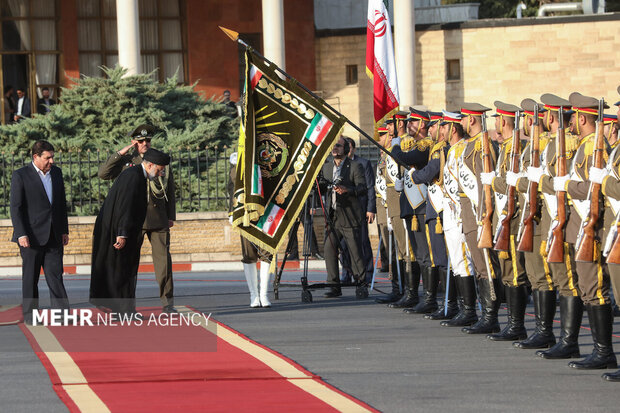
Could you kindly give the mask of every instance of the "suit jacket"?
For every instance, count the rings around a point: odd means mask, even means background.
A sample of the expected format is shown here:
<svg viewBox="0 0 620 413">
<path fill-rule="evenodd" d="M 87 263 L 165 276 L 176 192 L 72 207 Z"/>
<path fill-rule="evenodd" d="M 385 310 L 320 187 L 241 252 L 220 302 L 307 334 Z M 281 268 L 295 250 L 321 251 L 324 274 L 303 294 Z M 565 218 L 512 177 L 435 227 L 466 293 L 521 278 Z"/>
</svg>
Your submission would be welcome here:
<svg viewBox="0 0 620 413">
<path fill-rule="evenodd" d="M 166 199 L 157 199 L 152 190 L 149 189 L 147 210 L 143 228 L 147 230 L 155 230 L 168 228 L 168 220 L 176 221 L 176 210 L 175 187 L 172 168 L 166 166 L 165 170 L 167 175 Z M 108 180 L 115 179 L 119 176 L 121 172 L 132 166 L 141 164 L 143 158 L 136 152 L 131 154 L 119 155 L 115 153 L 103 164 L 99 168 L 98 175 L 101 179 Z"/>
<path fill-rule="evenodd" d="M 49 240 L 51 234 L 58 241 L 62 241 L 62 234 L 69 234 L 65 188 L 61 169 L 55 166 L 51 167 L 52 195 L 52 205 L 50 203 L 41 180 L 33 164 L 31 163 L 14 172 L 12 177 L 10 199 L 10 206 L 13 229 L 12 241 L 17 242 L 19 237 L 28 235 L 31 246 L 44 246 Z"/>
<path fill-rule="evenodd" d="M 31 107 L 30 100 L 28 97 L 24 97 L 24 102 L 23 100 L 21 115 L 23 118 L 27 118 L 31 117 Z M 19 99 L 16 100 L 15 111 L 17 114 Z"/>
<path fill-rule="evenodd" d="M 49 104 L 46 104 L 44 99 L 40 97 L 37 101 L 37 112 L 40 114 L 44 114 L 48 112 L 48 105 L 51 109 L 51 106 L 56 104 L 55 100 L 50 98 L 49 100 Z"/>
<path fill-rule="evenodd" d="M 333 210 L 332 202 L 332 193 L 333 189 L 324 184 L 322 189 L 326 195 L 326 200 L 325 205 L 327 213 L 336 221 L 336 225 L 343 227 L 359 227 L 365 220 L 365 214 L 366 210 L 365 205 L 360 204 L 360 197 L 367 193 L 366 182 L 362 166 L 358 163 L 347 158 L 344 158 L 340 174 L 342 180 L 340 185 L 346 187 L 348 191 L 343 195 L 336 194 L 336 211 Z M 323 177 L 332 182 L 334 167 L 333 158 L 330 157 L 323 166 L 322 171 Z"/>
<path fill-rule="evenodd" d="M 352 160 L 361 164 L 363 168 L 365 176 L 366 185 L 367 189 L 366 194 L 363 195 L 361 200 L 362 204 L 366 206 L 366 212 L 376 213 L 376 194 L 374 186 L 375 184 L 375 177 L 373 168 L 370 161 L 364 158 L 354 155 Z"/>
</svg>

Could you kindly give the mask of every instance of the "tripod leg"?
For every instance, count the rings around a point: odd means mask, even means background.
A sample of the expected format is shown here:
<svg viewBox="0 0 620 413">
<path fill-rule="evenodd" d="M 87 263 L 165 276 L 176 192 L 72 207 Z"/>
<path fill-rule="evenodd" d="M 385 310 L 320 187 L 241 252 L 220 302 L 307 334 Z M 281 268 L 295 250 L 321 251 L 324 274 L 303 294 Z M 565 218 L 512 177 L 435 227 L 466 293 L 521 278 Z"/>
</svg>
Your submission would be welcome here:
<svg viewBox="0 0 620 413">
<path fill-rule="evenodd" d="M 374 266 L 373 275 L 371 282 L 370 289 L 372 291 L 374 287 L 374 284 L 376 276 L 378 265 L 380 253 L 381 244 L 382 240 L 382 234 L 380 231 L 379 236 L 379 240 L 376 257 Z"/>
<path fill-rule="evenodd" d="M 285 252 L 282 262 L 278 271 L 274 279 L 273 285 L 274 291 L 274 297 L 277 301 L 279 298 L 279 289 L 281 277 L 288 257 L 292 250 L 295 239 L 290 237 Z M 300 222 L 298 218 L 294 223 L 291 232 L 297 232 Z"/>
</svg>

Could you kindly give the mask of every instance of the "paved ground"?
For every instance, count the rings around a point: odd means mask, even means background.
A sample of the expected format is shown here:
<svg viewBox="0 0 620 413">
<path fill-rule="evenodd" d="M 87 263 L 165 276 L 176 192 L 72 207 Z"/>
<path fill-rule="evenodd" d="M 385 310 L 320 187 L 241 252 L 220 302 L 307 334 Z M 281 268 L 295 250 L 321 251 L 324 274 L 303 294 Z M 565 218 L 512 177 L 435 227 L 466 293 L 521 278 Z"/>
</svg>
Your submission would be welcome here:
<svg viewBox="0 0 620 413">
<path fill-rule="evenodd" d="M 617 411 L 619 385 L 600 380 L 601 371 L 579 372 L 568 369 L 566 361 L 547 361 L 534 356 L 534 352 L 514 349 L 510 343 L 495 343 L 478 336 L 468 336 L 455 329 L 440 327 L 437 322 L 432 322 L 375 304 L 373 300 L 355 300 L 353 289 L 345 289 L 341 299 L 323 299 L 321 290 L 313 291 L 314 303 L 301 303 L 299 288 L 284 288 L 272 309 L 250 309 L 248 296 L 241 272 L 215 272 L 207 273 L 175 274 L 177 303 L 192 305 L 255 340 L 291 358 L 329 383 L 385 412 L 440 411 L 500 411 L 504 412 L 531 411 L 549 412 L 582 411 Z M 65 412 L 65 408 L 52 389 L 47 374 L 17 326 L 0 327 L 0 412 Z M 89 279 L 83 276 L 67 277 L 66 284 L 72 304 L 86 303 Z M 1 279 L 0 284 L 0 302 L 4 303 L 19 295 L 20 279 Z M 157 294 L 153 275 L 141 275 L 138 285 L 138 296 L 154 298 Z M 580 341 L 583 354 L 591 352 L 590 331 L 583 329 Z M 613 344 L 620 351 L 620 320 L 616 319 Z M 283 278 L 284 282 L 298 283 L 300 272 L 288 272 Z M 311 280 L 321 281 L 326 275 L 318 270 L 310 274 Z M 533 317 L 527 317 L 527 328 L 533 329 Z M 48 295 L 42 281 L 41 296 Z M 506 320 L 503 309 L 501 321 Z"/>
</svg>

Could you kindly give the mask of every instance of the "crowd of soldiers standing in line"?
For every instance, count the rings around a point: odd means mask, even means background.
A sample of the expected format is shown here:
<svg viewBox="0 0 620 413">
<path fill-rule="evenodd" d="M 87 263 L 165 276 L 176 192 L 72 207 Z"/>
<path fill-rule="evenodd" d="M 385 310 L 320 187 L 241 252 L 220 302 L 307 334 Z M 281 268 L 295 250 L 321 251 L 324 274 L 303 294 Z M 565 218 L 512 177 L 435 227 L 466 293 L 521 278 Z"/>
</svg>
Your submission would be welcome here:
<svg viewBox="0 0 620 413">
<path fill-rule="evenodd" d="M 573 369 L 595 369 L 618 368 L 612 342 L 613 319 L 618 309 L 611 304 L 610 283 L 616 298 L 620 297 L 620 260 L 616 262 L 617 225 L 620 214 L 620 154 L 618 142 L 618 115 L 604 114 L 603 109 L 610 107 L 601 100 L 574 92 L 567 99 L 551 94 L 542 95 L 539 103 L 532 99 L 524 99 L 519 106 L 495 101 L 495 136 L 492 140 L 486 128 L 486 115 L 491 109 L 477 103 L 463 103 L 459 112 L 399 111 L 379 129 L 381 145 L 393 156 L 382 155 L 376 169 L 377 218 L 383 246 L 390 251 L 392 292 L 376 301 L 412 314 L 423 314 L 425 319 L 440 320 L 443 327 L 459 327 L 465 334 L 484 334 L 492 341 L 512 341 L 515 348 L 539 350 L 535 353 L 544 359 L 581 358 L 578 342 L 584 309 L 587 313 L 594 344 L 593 352 L 584 359 L 568 363 Z M 529 336 L 523 323 L 530 293 L 535 309 L 535 329 Z M 507 304 L 507 324 L 500 330 L 498 311 L 502 300 Z M 559 302 L 560 338 L 555 337 L 552 326 Z M 437 291 L 440 286 L 446 290 L 444 305 L 437 305 Z M 606 381 L 620 381 L 620 371 L 602 375 Z M 417 296 L 421 277 L 424 291 L 423 296 Z"/>
</svg>

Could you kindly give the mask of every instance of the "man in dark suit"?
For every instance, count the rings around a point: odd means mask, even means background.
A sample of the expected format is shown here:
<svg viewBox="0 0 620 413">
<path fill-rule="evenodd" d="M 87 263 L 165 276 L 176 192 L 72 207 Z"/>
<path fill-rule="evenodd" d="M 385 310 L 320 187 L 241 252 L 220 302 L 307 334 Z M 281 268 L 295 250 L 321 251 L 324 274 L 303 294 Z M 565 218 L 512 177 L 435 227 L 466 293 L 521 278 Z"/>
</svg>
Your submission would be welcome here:
<svg viewBox="0 0 620 413">
<path fill-rule="evenodd" d="M 374 186 L 375 178 L 373 167 L 370 161 L 355 154 L 355 141 L 349 137 L 343 137 L 349 145 L 349 152 L 347 156 L 352 160 L 362 165 L 365 179 L 366 191 L 360 198 L 359 203 L 365 210 L 365 221 L 360 225 L 361 241 L 361 252 L 363 257 L 367 280 L 372 279 L 373 269 L 374 271 L 372 249 L 369 237 L 368 229 L 368 225 L 374 222 L 376 211 L 376 195 Z"/>
<path fill-rule="evenodd" d="M 14 121 L 18 122 L 26 118 L 31 117 L 31 106 L 29 98 L 26 95 L 24 88 L 18 88 L 16 92 L 18 97 L 16 105 L 16 112 L 14 116 Z"/>
<path fill-rule="evenodd" d="M 322 169 L 323 181 L 332 182 L 327 186 L 325 208 L 330 221 L 325 242 L 325 259 L 328 276 L 327 282 L 334 285 L 324 297 L 336 297 L 341 296 L 338 262 L 339 246 L 343 239 L 348 248 L 351 261 L 351 269 L 355 278 L 359 285 L 355 295 L 359 298 L 367 298 L 368 292 L 365 281 L 365 271 L 363 259 L 361 255 L 360 227 L 365 220 L 365 206 L 360 204 L 359 198 L 367 192 L 366 183 L 362 166 L 358 163 L 348 158 L 349 146 L 342 136 L 332 149 L 332 158 L 327 161 Z"/>
<path fill-rule="evenodd" d="M 63 247 L 69 242 L 69 237 L 65 190 L 61 169 L 53 165 L 54 148 L 48 141 L 36 141 L 32 148 L 32 163 L 19 169 L 13 173 L 11 185 L 10 202 L 11 217 L 14 230 L 12 241 L 18 243 L 23 262 L 22 269 L 22 292 L 23 300 L 22 307 L 27 323 L 32 319 L 32 310 L 38 308 L 38 281 L 42 266 L 50 293 L 51 305 L 55 308 L 68 308 L 67 294 L 63 282 Z"/>
<path fill-rule="evenodd" d="M 42 114 L 47 114 L 50 110 L 52 105 L 56 105 L 56 101 L 50 97 L 50 91 L 48 87 L 44 87 L 41 89 L 42 97 L 37 100 L 37 113 Z"/>
</svg>

